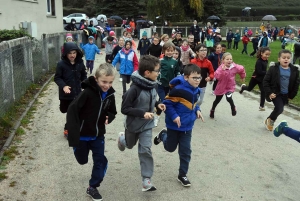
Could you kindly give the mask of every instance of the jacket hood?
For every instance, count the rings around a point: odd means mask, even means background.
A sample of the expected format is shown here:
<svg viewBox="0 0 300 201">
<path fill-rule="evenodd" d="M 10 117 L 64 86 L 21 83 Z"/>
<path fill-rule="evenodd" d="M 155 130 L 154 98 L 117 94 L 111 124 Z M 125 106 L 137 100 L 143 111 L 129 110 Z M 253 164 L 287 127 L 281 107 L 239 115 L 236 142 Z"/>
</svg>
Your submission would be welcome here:
<svg viewBox="0 0 300 201">
<path fill-rule="evenodd" d="M 153 81 L 142 76 L 138 73 L 138 70 L 132 73 L 131 77 L 133 84 L 135 84 L 141 87 L 142 88 L 147 90 L 152 89 L 158 84 L 158 81 Z"/>
<path fill-rule="evenodd" d="M 183 84 L 184 86 L 193 90 L 197 88 L 196 86 L 196 88 L 189 84 L 190 83 L 185 80 L 183 75 L 179 76 L 178 76 L 171 80 L 170 83 L 171 88 L 173 88 L 178 85 Z"/>
<path fill-rule="evenodd" d="M 100 92 L 102 92 L 101 88 L 99 86 L 96 81 L 94 76 L 91 76 L 89 77 L 82 82 L 81 85 L 82 89 L 90 88 L 97 93 Z M 111 87 L 108 91 L 108 94 L 115 92 L 114 91 L 113 87 L 112 89 Z"/>
<path fill-rule="evenodd" d="M 64 52 L 62 56 L 63 61 L 64 60 L 68 60 L 67 55 L 70 51 L 74 50 L 78 51 L 77 52 L 76 60 L 82 59 L 83 55 L 82 51 L 79 48 L 74 42 L 68 42 L 64 43 Z"/>
<path fill-rule="evenodd" d="M 89 36 L 88 39 L 92 38 L 93 40 L 94 42 L 95 40 L 96 39 L 92 36 Z"/>
</svg>

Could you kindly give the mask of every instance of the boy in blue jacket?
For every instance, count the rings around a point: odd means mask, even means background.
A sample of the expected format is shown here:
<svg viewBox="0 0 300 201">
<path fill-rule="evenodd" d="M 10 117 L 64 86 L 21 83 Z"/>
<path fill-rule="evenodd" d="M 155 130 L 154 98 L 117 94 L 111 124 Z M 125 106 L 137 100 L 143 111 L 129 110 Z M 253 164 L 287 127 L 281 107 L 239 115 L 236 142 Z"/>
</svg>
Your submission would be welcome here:
<svg viewBox="0 0 300 201">
<path fill-rule="evenodd" d="M 147 53 L 147 51 L 150 45 L 151 44 L 149 39 L 147 37 L 147 33 L 145 30 L 142 35 L 142 37 L 139 42 L 138 47 L 137 49 L 141 56 L 144 55 L 148 54 Z"/>
<path fill-rule="evenodd" d="M 171 89 L 169 93 L 163 102 L 166 106 L 165 115 L 165 121 L 167 128 L 160 131 L 160 132 L 154 139 L 154 144 L 157 145 L 162 141 L 164 145 L 165 150 L 170 152 L 174 152 L 179 145 L 179 151 L 180 163 L 178 179 L 177 179 L 183 186 L 187 187 L 192 186 L 186 175 L 187 174 L 191 157 L 191 143 L 192 129 L 194 125 L 194 121 L 198 118 L 204 120 L 199 107 L 196 103 L 200 96 L 200 90 L 198 86 L 201 80 L 201 69 L 197 65 L 193 64 L 188 64 L 184 69 L 184 76 L 179 76 L 170 81 L 170 85 Z"/>
<path fill-rule="evenodd" d="M 93 36 L 89 36 L 88 39 L 89 42 L 86 44 L 84 46 L 80 40 L 80 46 L 84 51 L 85 52 L 86 64 L 87 70 L 90 70 L 90 73 L 91 75 L 94 67 L 95 54 L 102 54 L 99 49 L 94 43 L 94 38 Z"/>
</svg>

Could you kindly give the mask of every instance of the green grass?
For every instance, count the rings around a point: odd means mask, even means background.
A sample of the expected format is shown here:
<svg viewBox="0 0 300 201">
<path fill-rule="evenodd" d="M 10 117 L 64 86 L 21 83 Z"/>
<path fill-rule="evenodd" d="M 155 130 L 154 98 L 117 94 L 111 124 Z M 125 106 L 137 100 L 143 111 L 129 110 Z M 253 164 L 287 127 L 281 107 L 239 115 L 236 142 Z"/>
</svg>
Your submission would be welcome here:
<svg viewBox="0 0 300 201">
<path fill-rule="evenodd" d="M 246 71 L 246 79 L 245 83 L 248 84 L 251 78 L 252 73 L 253 73 L 256 61 L 256 57 L 248 57 L 250 56 L 243 54 L 242 56 L 241 52 L 243 48 L 242 43 L 241 41 L 239 44 L 239 49 L 237 50 L 233 50 L 231 49 L 227 51 L 232 54 L 233 58 L 233 61 L 236 63 L 244 66 Z M 277 62 L 278 60 L 278 54 L 281 49 L 281 42 L 277 41 L 270 44 L 271 54 L 269 58 L 269 63 L 273 61 L 273 62 Z M 297 96 L 292 100 L 291 99 L 290 103 L 300 107 L 300 93 L 298 92 Z M 249 43 L 247 49 L 249 54 L 253 51 L 252 44 L 253 43 Z M 240 85 L 240 79 L 238 75 L 236 79 L 238 85 Z M 258 87 L 254 88 L 258 90 Z"/>
<path fill-rule="evenodd" d="M 261 21 L 242 21 L 228 21 L 225 27 L 259 27 L 261 23 Z M 270 22 L 273 27 L 284 27 L 290 25 L 292 25 L 298 27 L 300 26 L 300 21 L 272 21 Z"/>
</svg>

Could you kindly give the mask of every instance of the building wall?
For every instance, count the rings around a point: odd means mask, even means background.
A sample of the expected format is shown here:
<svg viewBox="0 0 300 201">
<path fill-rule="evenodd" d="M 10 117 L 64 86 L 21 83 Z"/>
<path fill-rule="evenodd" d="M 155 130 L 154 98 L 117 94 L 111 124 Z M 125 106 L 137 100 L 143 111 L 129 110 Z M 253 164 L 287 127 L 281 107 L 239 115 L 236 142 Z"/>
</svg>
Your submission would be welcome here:
<svg viewBox="0 0 300 201">
<path fill-rule="evenodd" d="M 31 22 L 35 22 L 37 26 L 37 38 L 40 39 L 43 33 L 52 33 L 59 32 L 63 31 L 63 6 L 62 0 L 50 0 L 50 1 L 55 1 L 55 15 L 47 14 L 47 0 L 0 0 L 0 29 L 19 29 L 19 24 L 24 21 Z"/>
</svg>

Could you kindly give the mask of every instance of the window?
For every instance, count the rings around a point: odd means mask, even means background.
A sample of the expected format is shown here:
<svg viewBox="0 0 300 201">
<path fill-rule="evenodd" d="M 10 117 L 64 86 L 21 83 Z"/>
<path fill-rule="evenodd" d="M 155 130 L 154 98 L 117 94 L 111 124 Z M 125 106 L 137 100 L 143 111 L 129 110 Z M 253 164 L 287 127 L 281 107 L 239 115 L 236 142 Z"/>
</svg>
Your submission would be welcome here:
<svg viewBox="0 0 300 201">
<path fill-rule="evenodd" d="M 55 0 L 47 0 L 47 14 L 53 16 L 55 16 Z"/>
</svg>

